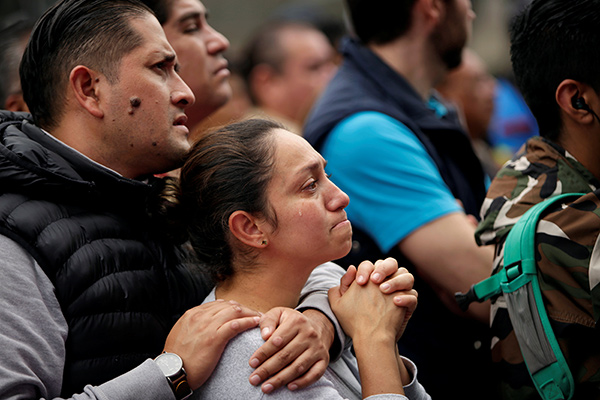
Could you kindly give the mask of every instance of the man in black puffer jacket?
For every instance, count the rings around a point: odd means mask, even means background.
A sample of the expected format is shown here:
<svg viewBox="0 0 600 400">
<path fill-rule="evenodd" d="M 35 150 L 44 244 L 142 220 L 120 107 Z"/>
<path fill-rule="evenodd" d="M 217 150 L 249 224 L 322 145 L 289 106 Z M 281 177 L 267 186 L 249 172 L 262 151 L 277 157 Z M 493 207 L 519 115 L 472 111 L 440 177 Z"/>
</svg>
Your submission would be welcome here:
<svg viewBox="0 0 600 400">
<path fill-rule="evenodd" d="M 181 252 L 153 217 L 153 201 L 163 184 L 152 175 L 178 168 L 188 149 L 185 108 L 194 102 L 193 94 L 177 73 L 177 59 L 160 26 L 148 8 L 136 0 L 63 0 L 50 9 L 36 25 L 20 68 L 23 93 L 33 115 L 0 111 L 0 252 L 0 273 L 5 284 L 0 292 L 0 354 L 0 399 L 68 397 L 85 389 L 78 398 L 143 399 L 184 398 L 210 375 L 227 341 L 237 333 L 258 324 L 257 313 L 234 304 L 218 302 L 198 307 L 208 290 L 204 278 L 182 260 Z M 312 311 L 309 318 L 292 310 L 275 312 L 267 324 L 272 333 L 277 319 L 289 321 L 278 329 L 282 344 L 263 349 L 269 355 L 274 347 L 285 348 L 287 356 L 300 356 L 304 371 L 326 354 L 333 337 L 333 328 L 326 315 Z M 338 278 L 329 268 L 312 282 L 313 292 L 336 285 Z M 280 376 L 279 386 L 293 380 L 300 364 L 294 361 Z M 273 374 L 290 363 L 277 356 L 269 368 Z M 304 301 L 306 308 L 320 302 L 313 297 Z M 314 370 L 303 384 L 319 376 Z M 154 359 L 163 349 L 170 353 Z"/>
</svg>

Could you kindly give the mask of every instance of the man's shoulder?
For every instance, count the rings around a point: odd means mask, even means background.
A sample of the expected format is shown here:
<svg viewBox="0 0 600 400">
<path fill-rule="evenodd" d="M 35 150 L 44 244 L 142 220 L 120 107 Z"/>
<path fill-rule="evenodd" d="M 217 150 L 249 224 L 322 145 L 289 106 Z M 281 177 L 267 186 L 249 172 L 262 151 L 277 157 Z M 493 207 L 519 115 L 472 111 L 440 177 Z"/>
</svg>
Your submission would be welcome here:
<svg viewBox="0 0 600 400">
<path fill-rule="evenodd" d="M 399 179 L 403 181 L 413 175 L 403 173 L 406 169 L 420 168 L 421 173 L 435 169 L 423 144 L 409 128 L 391 116 L 376 111 L 363 111 L 354 114 L 340 121 L 331 132 L 322 147 L 321 152 L 328 161 L 331 169 L 335 175 L 354 175 L 352 179 L 359 179 L 359 175 L 364 177 L 375 171 L 378 176 L 388 175 L 395 182 Z M 411 163 L 401 162 L 410 156 Z"/>
<path fill-rule="evenodd" d="M 15 112 L 4 110 L 0 110 L 0 122 L 5 122 L 9 121 L 18 122 L 27 121 L 32 122 L 33 120 L 31 114 L 26 112 Z"/>
<path fill-rule="evenodd" d="M 403 123 L 396 118 L 383 112 L 372 110 L 361 111 L 355 112 L 341 120 L 336 127 L 336 129 L 361 130 L 369 130 L 373 134 L 377 134 L 381 128 L 389 130 L 397 130 L 410 132 L 410 129 Z"/>
<path fill-rule="evenodd" d="M 420 143 L 412 130 L 399 120 L 387 114 L 377 111 L 361 111 L 352 114 L 341 120 L 332 130 L 327 141 L 332 142 L 342 142 L 348 146 L 356 145 L 361 146 L 399 145 L 415 147 L 413 146 L 420 146 Z"/>
<path fill-rule="evenodd" d="M 585 170 L 576 160 L 554 145 L 539 137 L 535 137 L 530 139 L 514 158 L 505 164 L 492 181 L 481 209 L 482 222 L 478 226 L 475 234 L 479 243 L 488 244 L 499 243 L 523 214 L 534 205 L 548 198 L 564 193 L 586 193 L 592 190 L 591 177 L 589 171 Z"/>
</svg>

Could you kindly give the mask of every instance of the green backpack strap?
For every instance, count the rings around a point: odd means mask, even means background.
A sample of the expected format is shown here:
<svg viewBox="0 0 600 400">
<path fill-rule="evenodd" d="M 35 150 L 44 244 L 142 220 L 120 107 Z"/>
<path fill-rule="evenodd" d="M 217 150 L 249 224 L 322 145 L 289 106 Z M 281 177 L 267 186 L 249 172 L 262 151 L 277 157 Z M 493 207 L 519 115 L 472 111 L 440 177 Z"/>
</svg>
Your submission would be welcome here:
<svg viewBox="0 0 600 400">
<path fill-rule="evenodd" d="M 564 194 L 546 200 L 534 206 L 523 215 L 510 231 L 504 246 L 504 267 L 489 278 L 474 285 L 467 294 L 457 293 L 456 297 L 462 309 L 466 310 L 471 301 L 481 302 L 503 293 L 514 330 L 529 373 L 539 393 L 544 400 L 572 399 L 574 391 L 574 381 L 551 326 L 544 304 L 538 279 L 535 255 L 535 239 L 537 226 L 540 215 L 548 208 L 569 198 L 574 200 L 584 194 Z"/>
</svg>

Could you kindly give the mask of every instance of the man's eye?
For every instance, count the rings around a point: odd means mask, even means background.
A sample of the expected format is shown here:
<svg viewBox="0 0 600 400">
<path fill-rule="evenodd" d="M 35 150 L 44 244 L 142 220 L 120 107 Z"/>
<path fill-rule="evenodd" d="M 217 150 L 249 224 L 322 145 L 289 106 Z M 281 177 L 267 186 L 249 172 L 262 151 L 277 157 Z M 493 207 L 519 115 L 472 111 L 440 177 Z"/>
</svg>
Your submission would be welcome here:
<svg viewBox="0 0 600 400">
<path fill-rule="evenodd" d="M 191 33 L 196 32 L 200 30 L 200 28 L 198 24 L 191 24 L 187 26 L 186 26 L 183 31 L 185 33 Z"/>
</svg>

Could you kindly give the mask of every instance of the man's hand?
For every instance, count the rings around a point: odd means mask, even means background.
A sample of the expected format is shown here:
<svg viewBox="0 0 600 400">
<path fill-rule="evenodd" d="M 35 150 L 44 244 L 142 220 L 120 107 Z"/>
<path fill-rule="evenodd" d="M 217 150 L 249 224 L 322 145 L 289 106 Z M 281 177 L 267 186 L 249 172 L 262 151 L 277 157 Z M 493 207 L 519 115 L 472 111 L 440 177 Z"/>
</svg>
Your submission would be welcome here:
<svg viewBox="0 0 600 400">
<path fill-rule="evenodd" d="M 196 307 L 189 310 L 177 321 L 168 336 L 165 344 L 164 351 L 175 353 L 182 358 L 190 387 L 194 390 L 201 386 L 210 376 L 218 362 L 228 341 L 243 331 L 255 327 L 259 324 L 260 317 L 259 313 L 244 307 L 233 301 L 216 300 Z"/>
<path fill-rule="evenodd" d="M 320 311 L 308 310 L 303 313 L 284 307 L 277 307 L 262 316 L 260 323 L 262 336 L 267 341 L 251 357 L 249 362 L 250 366 L 256 369 L 249 378 L 251 384 L 257 385 L 263 382 L 262 387 L 263 392 L 269 393 L 285 385 L 291 390 L 303 388 L 317 381 L 324 374 L 329 362 L 329 349 L 333 341 L 334 335 L 333 328 L 330 321 Z"/>
</svg>

